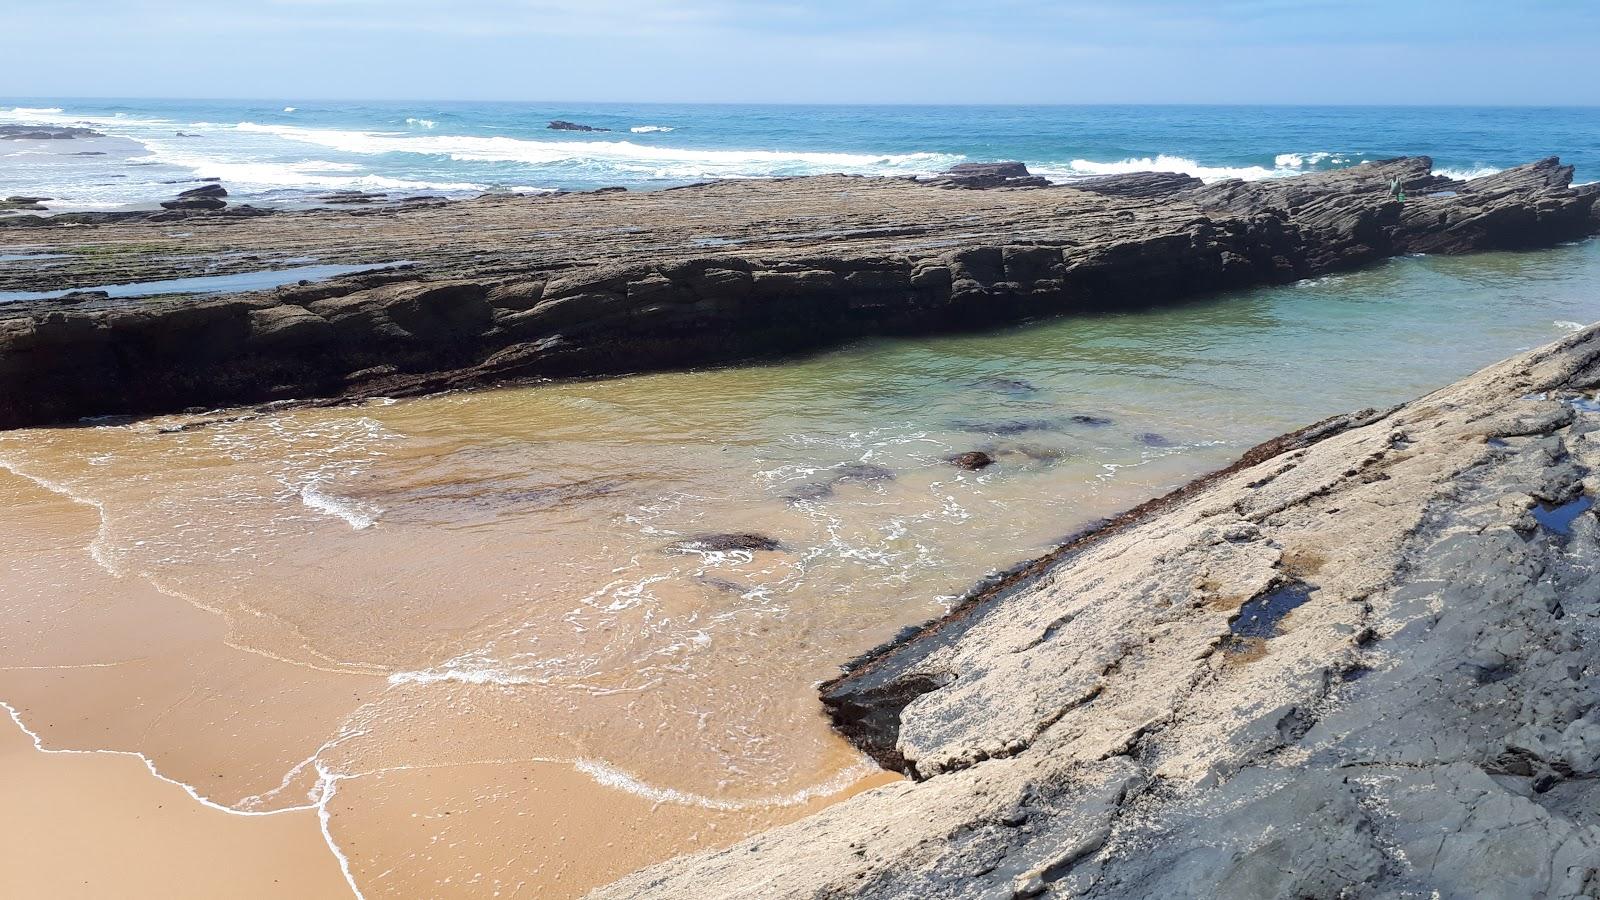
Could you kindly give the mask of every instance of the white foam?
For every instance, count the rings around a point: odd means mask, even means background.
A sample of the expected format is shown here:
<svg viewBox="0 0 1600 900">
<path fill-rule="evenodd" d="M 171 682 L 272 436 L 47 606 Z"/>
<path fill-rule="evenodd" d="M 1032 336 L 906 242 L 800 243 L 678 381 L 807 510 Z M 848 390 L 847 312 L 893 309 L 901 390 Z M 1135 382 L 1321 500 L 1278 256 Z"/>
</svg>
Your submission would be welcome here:
<svg viewBox="0 0 1600 900">
<path fill-rule="evenodd" d="M 299 494 L 302 503 L 308 508 L 343 520 L 354 530 L 360 531 L 370 528 L 378 521 L 381 511 L 361 505 L 355 501 L 326 494 L 321 489 L 321 481 L 315 480 L 301 487 Z"/>
<path fill-rule="evenodd" d="M 10 110 L 11 114 L 20 116 L 33 115 L 60 115 L 65 111 L 61 108 L 55 107 L 36 108 L 24 107 L 15 107 Z"/>
<path fill-rule="evenodd" d="M 53 480 L 27 472 L 8 460 L 0 459 L 0 468 L 33 482 L 46 490 L 59 494 L 76 503 L 92 507 L 97 513 L 98 525 L 95 537 L 86 549 L 90 558 L 108 574 L 114 577 L 122 578 L 123 570 L 110 547 L 109 535 L 110 529 L 110 520 L 104 503 L 97 499 L 80 495 L 67 486 Z"/>
<path fill-rule="evenodd" d="M 285 106 L 282 111 L 285 113 L 292 113 L 296 112 L 298 108 L 293 106 Z"/>
<path fill-rule="evenodd" d="M 1279 154 L 1275 157 L 1274 166 L 1280 169 L 1309 169 L 1317 167 L 1325 163 L 1335 166 L 1341 166 L 1348 165 L 1351 160 L 1350 155 L 1326 151 L 1316 151 L 1304 153 L 1287 153 Z"/>
<path fill-rule="evenodd" d="M 427 129 L 432 129 L 436 127 L 437 123 L 433 120 L 411 117 L 406 118 L 407 124 Z"/>
<path fill-rule="evenodd" d="M 636 134 L 673 132 L 675 130 L 673 126 L 654 125 L 632 126 L 629 131 Z"/>
<path fill-rule="evenodd" d="M 436 684 L 445 682 L 478 685 L 510 686 L 535 684 L 533 680 L 524 676 L 514 675 L 494 668 L 472 669 L 448 667 L 440 669 L 395 672 L 388 676 L 388 682 L 391 686 Z"/>
<path fill-rule="evenodd" d="M 158 139 L 143 139 L 149 155 L 143 159 L 188 168 L 198 176 L 219 178 L 238 193 L 286 188 L 317 189 L 417 190 L 469 192 L 485 190 L 485 185 L 471 182 L 443 182 L 395 178 L 373 175 L 340 174 L 358 172 L 363 168 L 356 163 L 313 160 L 286 163 L 239 160 L 198 153 L 186 146 Z"/>
<path fill-rule="evenodd" d="M 865 760 L 845 769 L 826 781 L 788 794 L 747 800 L 724 800 L 650 784 L 629 773 L 604 762 L 585 758 L 574 761 L 574 767 L 601 785 L 619 790 L 659 803 L 693 806 L 716 811 L 728 811 L 795 806 L 837 793 L 877 771 L 878 767 Z"/>
<path fill-rule="evenodd" d="M 1574 332 L 1582 330 L 1585 326 L 1580 322 L 1564 320 L 1557 320 L 1552 323 L 1554 327 L 1561 330 Z"/>
<path fill-rule="evenodd" d="M 1070 180 L 1077 177 L 1148 172 L 1174 172 L 1190 175 L 1209 182 L 1232 178 L 1251 180 L 1288 176 L 1298 173 L 1291 169 L 1270 169 L 1260 166 L 1229 167 L 1225 166 L 1207 166 L 1189 158 L 1165 154 L 1153 157 L 1133 158 L 1112 162 L 1077 159 L 1072 160 L 1063 167 L 1052 167 L 1049 163 L 1033 167 L 1036 173 L 1059 180 Z"/>
<path fill-rule="evenodd" d="M 964 159 L 958 155 L 926 152 L 899 154 L 873 154 L 742 149 L 714 150 L 651 146 L 625 141 L 547 141 L 512 138 L 317 129 L 241 122 L 236 128 L 241 132 L 266 134 L 358 155 L 401 153 L 449 157 L 456 161 L 485 162 L 513 162 L 537 165 L 599 163 L 617 171 L 667 178 L 763 176 L 842 172 L 858 174 L 932 174 Z"/>
<path fill-rule="evenodd" d="M 1502 169 L 1486 166 L 1477 166 L 1468 168 L 1453 168 L 1447 167 L 1434 169 L 1434 174 L 1457 180 L 1466 181 L 1499 173 Z"/>
</svg>

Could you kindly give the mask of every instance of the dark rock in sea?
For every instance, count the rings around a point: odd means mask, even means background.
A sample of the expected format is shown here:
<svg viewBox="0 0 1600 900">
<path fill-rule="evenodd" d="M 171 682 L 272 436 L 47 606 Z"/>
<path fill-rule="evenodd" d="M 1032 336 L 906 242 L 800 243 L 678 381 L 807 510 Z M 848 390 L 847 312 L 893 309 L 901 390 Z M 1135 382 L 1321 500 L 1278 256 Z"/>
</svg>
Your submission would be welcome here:
<svg viewBox="0 0 1600 900">
<path fill-rule="evenodd" d="M 368 204 L 378 201 L 386 200 L 388 195 L 384 193 L 373 193 L 358 191 L 341 191 L 330 194 L 322 195 L 316 198 L 321 202 L 329 204 Z"/>
<path fill-rule="evenodd" d="M 804 483 L 791 487 L 783 497 L 791 503 L 816 502 L 834 496 L 834 483 L 830 481 Z"/>
<path fill-rule="evenodd" d="M 1138 442 L 1148 447 L 1157 448 L 1164 448 L 1173 446 L 1173 443 L 1167 438 L 1157 433 L 1149 432 L 1145 432 L 1135 436 Z"/>
<path fill-rule="evenodd" d="M 182 131 L 177 131 L 179 132 L 175 132 L 175 136 L 179 137 L 188 138 L 197 138 L 201 135 L 187 133 Z"/>
<path fill-rule="evenodd" d="M 774 538 L 755 533 L 698 534 L 673 543 L 671 549 L 695 552 L 748 552 L 775 551 L 783 549 L 783 545 Z"/>
<path fill-rule="evenodd" d="M 219 183 L 210 183 L 199 187 L 183 191 L 178 194 L 178 200 L 205 198 L 220 198 L 228 196 L 228 191 Z"/>
<path fill-rule="evenodd" d="M 19 125 L 0 125 L 0 140 L 67 140 L 77 138 L 102 137 L 105 135 L 90 129 L 79 127 L 54 127 Z"/>
<path fill-rule="evenodd" d="M 160 204 L 163 209 L 174 211 L 215 211 L 225 209 L 228 204 L 223 199 L 212 197 L 196 197 L 196 198 L 165 201 Z"/>
<path fill-rule="evenodd" d="M 1169 197 L 1187 190 L 1202 187 L 1204 183 L 1201 179 L 1181 173 L 1159 172 L 1139 172 L 1092 177 L 1070 182 L 1069 186 L 1076 189 L 1104 195 L 1144 199 L 1153 199 Z"/>
<path fill-rule="evenodd" d="M 47 207 L 41 204 L 52 198 L 38 197 L 12 196 L 0 201 L 0 211 L 14 210 L 31 211 L 46 211 Z"/>
<path fill-rule="evenodd" d="M 1084 425 L 1092 427 L 1105 427 L 1114 424 L 1112 419 L 1106 417 L 1083 414 L 1076 414 L 1069 417 L 1070 421 L 1075 424 Z"/>
<path fill-rule="evenodd" d="M 956 165 L 925 183 L 946 188 L 976 189 L 1034 187 L 1048 187 L 1052 184 L 1048 179 L 1031 174 L 1023 162 L 1000 162 L 996 163 L 965 163 Z"/>
<path fill-rule="evenodd" d="M 104 156 L 108 154 L 104 151 L 81 151 L 70 154 L 69 155 L 77 157 L 83 157 Z"/>
<path fill-rule="evenodd" d="M 602 128 L 572 122 L 564 120 L 552 120 L 546 127 L 551 130 L 579 132 L 607 132 L 612 129 Z"/>
<path fill-rule="evenodd" d="M 979 471 L 994 464 L 995 460 L 989 453 L 981 451 L 970 451 L 947 458 L 947 462 L 956 467 L 968 471 Z"/>
<path fill-rule="evenodd" d="M 222 198 L 228 196 L 228 191 L 220 183 L 211 183 L 180 192 L 174 200 L 162 202 L 161 207 L 167 211 L 188 212 L 212 212 L 226 209 L 228 205 Z"/>
<path fill-rule="evenodd" d="M 420 264 L 383 286 L 338 281 L 305 288 L 322 296 L 293 304 L 329 319 L 322 301 L 347 301 L 362 314 L 339 313 L 335 339 L 314 352 L 287 351 L 253 331 L 250 311 L 286 302 L 261 294 L 59 304 L 25 301 L 0 305 L 0 428 L 74 420 L 86 415 L 159 413 L 194 405 L 236 405 L 280 398 L 399 396 L 525 380 L 622 374 L 776 357 L 866 337 L 983 329 L 1050 314 L 1124 309 L 1350 270 L 1408 252 L 1457 253 L 1552 246 L 1600 231 L 1595 191 L 1570 189 L 1571 169 L 1551 159 L 1450 188 L 1451 196 L 1394 198 L 1389 187 L 1396 178 L 1411 191 L 1441 184 L 1424 157 L 1258 182 L 1220 182 L 1152 200 L 1061 188 L 1044 191 L 944 191 L 910 180 L 833 176 L 715 183 L 676 191 L 529 197 L 495 195 L 453 203 L 360 205 L 275 216 L 250 207 L 0 216 L 0 229 L 30 229 L 26 243 L 64 255 L 47 266 L 9 265 L 0 274 L 0 290 L 42 290 L 106 283 L 101 255 L 79 251 L 111 243 L 165 248 L 116 260 L 121 281 L 163 280 L 236 265 L 238 255 L 303 247 L 331 263 L 413 260 Z M 163 223 L 203 215 L 209 225 L 174 243 Z M 1093 416 L 1058 420 L 1061 426 L 1110 424 Z M 386 368 L 390 374 L 351 380 L 350 374 Z"/>
<path fill-rule="evenodd" d="M 97 300 L 105 300 L 110 298 L 109 292 L 101 290 L 82 290 L 78 291 L 72 291 L 57 298 L 52 302 L 69 304 Z"/>
</svg>

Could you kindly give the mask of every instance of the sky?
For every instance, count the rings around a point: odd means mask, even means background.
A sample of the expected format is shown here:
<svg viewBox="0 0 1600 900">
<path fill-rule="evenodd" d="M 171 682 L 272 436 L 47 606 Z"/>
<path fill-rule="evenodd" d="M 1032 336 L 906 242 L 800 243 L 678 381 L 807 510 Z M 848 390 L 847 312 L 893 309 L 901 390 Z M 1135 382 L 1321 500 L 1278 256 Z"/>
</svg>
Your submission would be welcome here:
<svg viewBox="0 0 1600 900">
<path fill-rule="evenodd" d="M 1 94 L 15 98 L 128 97 L 850 103 L 1300 103 L 1600 105 L 1600 0 L 1121 0 L 1115 3 L 1080 0 L 581 0 L 0 0 Z"/>
</svg>

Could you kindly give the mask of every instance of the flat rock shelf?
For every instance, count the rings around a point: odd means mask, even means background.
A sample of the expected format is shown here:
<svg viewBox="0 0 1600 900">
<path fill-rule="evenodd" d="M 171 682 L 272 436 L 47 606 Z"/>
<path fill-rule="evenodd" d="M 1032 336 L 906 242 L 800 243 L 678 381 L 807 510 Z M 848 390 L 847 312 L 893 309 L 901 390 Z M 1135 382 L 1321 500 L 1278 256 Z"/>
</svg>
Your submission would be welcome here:
<svg viewBox="0 0 1600 900">
<path fill-rule="evenodd" d="M 1146 173 L 1051 187 L 1001 168 L 925 181 L 837 176 L 715 183 L 646 194 L 615 191 L 240 215 L 230 210 L 0 217 L 0 291 L 84 291 L 69 300 L 21 301 L 0 305 L 0 429 L 69 422 L 85 416 L 147 414 L 274 401 L 407 395 L 526 379 L 606 375 L 766 358 L 811 350 L 860 336 L 979 328 L 1041 315 L 1139 307 L 1232 288 L 1281 283 L 1351 269 L 1395 255 L 1545 247 L 1596 233 L 1595 187 L 1571 188 L 1572 169 L 1552 158 L 1465 183 L 1434 176 L 1429 158 L 1414 157 L 1277 181 L 1214 183 Z M 407 259 L 410 267 L 252 293 L 134 300 L 95 297 L 96 286 L 248 273 L 310 258 L 327 265 L 377 265 Z"/>
</svg>

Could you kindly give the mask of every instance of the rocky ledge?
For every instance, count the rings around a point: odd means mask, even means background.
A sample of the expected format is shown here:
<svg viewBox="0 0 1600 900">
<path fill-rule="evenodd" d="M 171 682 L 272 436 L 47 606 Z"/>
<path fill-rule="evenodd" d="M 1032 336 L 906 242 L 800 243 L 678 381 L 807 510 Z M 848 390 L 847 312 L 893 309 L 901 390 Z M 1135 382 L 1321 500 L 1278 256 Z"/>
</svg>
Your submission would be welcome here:
<svg viewBox="0 0 1600 900">
<path fill-rule="evenodd" d="M 131 300 L 25 301 L 0 305 L 0 428 L 67 422 L 90 415 L 140 414 L 291 399 L 401 395 L 524 379 L 616 374 L 771 357 L 868 335 L 979 328 L 1033 316 L 1139 307 L 1221 290 L 1278 283 L 1359 267 L 1395 255 L 1544 247 L 1595 233 L 1595 188 L 1571 189 L 1572 170 L 1553 158 L 1466 183 L 1434 176 L 1427 158 L 1409 158 L 1275 181 L 1202 184 L 1185 176 L 1118 176 L 1062 186 L 1039 186 L 1020 165 L 964 170 L 939 181 L 832 176 L 718 183 L 651 193 L 617 191 L 535 197 L 491 196 L 463 202 L 395 204 L 262 215 L 248 207 L 174 209 L 128 222 L 69 216 L 20 218 L 0 233 L 0 291 L 70 290 L 300 265 L 308 258 L 339 264 L 412 263 L 404 270 L 239 295 Z M 184 207 L 225 205 L 221 197 L 191 196 L 175 201 Z M 1411 194 L 1404 203 L 1390 195 L 1396 180 Z"/>
<path fill-rule="evenodd" d="M 596 892 L 596 897 L 1151 898 L 1569 898 L 1600 897 L 1600 532 L 1592 501 L 1600 490 L 1600 326 L 1393 409 L 1340 416 L 1258 447 L 1234 466 L 1135 510 L 976 592 L 949 616 L 863 658 L 822 693 L 840 728 L 870 754 L 911 776 L 727 849 L 667 862 Z"/>
</svg>

